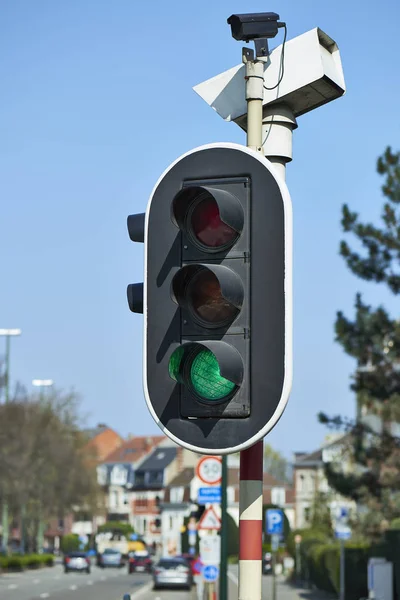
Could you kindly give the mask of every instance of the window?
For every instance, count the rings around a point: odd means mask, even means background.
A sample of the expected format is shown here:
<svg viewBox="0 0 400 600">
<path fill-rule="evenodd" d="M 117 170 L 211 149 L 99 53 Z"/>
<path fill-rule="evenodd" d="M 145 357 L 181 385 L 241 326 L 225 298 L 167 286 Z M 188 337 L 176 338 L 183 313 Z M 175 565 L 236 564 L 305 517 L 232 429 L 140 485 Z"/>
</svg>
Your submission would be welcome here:
<svg viewBox="0 0 400 600">
<path fill-rule="evenodd" d="M 300 491 L 304 491 L 304 476 L 305 475 L 301 474 L 298 477 L 297 484 L 298 482 L 298 490 Z"/>
<path fill-rule="evenodd" d="M 143 486 L 145 482 L 145 475 L 144 471 L 137 471 L 135 474 L 135 485 L 139 486 Z"/>
<path fill-rule="evenodd" d="M 276 487 L 271 489 L 271 503 L 279 506 L 283 506 L 284 505 L 286 500 L 285 493 L 285 488 Z"/>
<path fill-rule="evenodd" d="M 304 519 L 307 524 L 310 520 L 310 507 L 305 507 L 304 510 Z"/>
<path fill-rule="evenodd" d="M 181 503 L 183 500 L 184 491 L 184 487 L 172 487 L 170 491 L 170 499 L 171 503 Z"/>
<path fill-rule="evenodd" d="M 110 478 L 111 484 L 118 485 L 125 485 L 127 482 L 127 469 L 122 465 L 115 465 L 112 470 Z"/>
<path fill-rule="evenodd" d="M 114 491 L 116 490 L 112 491 L 111 490 L 109 500 L 110 508 L 117 508 L 119 501 L 119 496 L 118 491 Z"/>
<path fill-rule="evenodd" d="M 148 483 L 151 484 L 163 484 L 163 471 L 150 471 L 148 474 Z"/>
</svg>

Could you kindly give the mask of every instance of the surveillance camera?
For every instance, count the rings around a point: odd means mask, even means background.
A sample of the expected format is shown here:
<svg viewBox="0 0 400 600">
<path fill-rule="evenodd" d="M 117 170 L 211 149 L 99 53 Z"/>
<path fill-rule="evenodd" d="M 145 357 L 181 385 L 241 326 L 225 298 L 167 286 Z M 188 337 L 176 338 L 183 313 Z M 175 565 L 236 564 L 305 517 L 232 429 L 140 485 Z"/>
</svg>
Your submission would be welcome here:
<svg viewBox="0 0 400 600">
<path fill-rule="evenodd" d="M 273 38 L 277 35 L 280 24 L 278 25 L 279 15 L 273 12 L 266 13 L 260 13 L 238 14 L 232 15 L 226 20 L 231 26 L 231 32 L 234 39 L 247 42 L 251 40 L 266 38 Z"/>
</svg>

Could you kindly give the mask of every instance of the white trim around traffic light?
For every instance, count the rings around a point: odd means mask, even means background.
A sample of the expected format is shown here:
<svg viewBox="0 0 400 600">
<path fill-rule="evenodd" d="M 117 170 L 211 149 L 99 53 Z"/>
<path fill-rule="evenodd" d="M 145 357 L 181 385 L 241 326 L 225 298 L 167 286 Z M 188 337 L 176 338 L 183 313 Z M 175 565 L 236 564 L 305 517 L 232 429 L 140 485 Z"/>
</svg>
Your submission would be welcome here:
<svg viewBox="0 0 400 600">
<path fill-rule="evenodd" d="M 174 161 L 165 171 L 158 180 L 153 190 L 146 210 L 145 229 L 144 276 L 143 305 L 144 325 L 143 380 L 143 385 L 145 398 L 150 414 L 165 434 L 179 445 L 183 446 L 191 451 L 206 454 L 217 455 L 228 454 L 241 451 L 251 446 L 264 437 L 276 424 L 283 413 L 289 397 L 292 383 L 292 362 L 293 346 L 292 341 L 293 329 L 292 314 L 293 310 L 292 291 L 292 254 L 293 248 L 292 205 L 290 195 L 287 186 L 273 166 L 264 156 L 240 144 L 228 143 L 215 143 L 198 147 L 184 154 Z M 147 337 L 147 272 L 148 248 L 147 244 L 148 222 L 151 203 L 155 192 L 160 183 L 170 170 L 180 161 L 191 154 L 213 148 L 231 149 L 250 155 L 262 164 L 271 174 L 274 178 L 282 195 L 284 212 L 285 260 L 284 288 L 285 300 L 285 369 L 284 380 L 280 400 L 274 413 L 267 423 L 254 435 L 244 442 L 232 447 L 215 448 L 209 449 L 190 444 L 182 441 L 169 431 L 160 421 L 152 405 L 147 386 L 147 349 L 146 345 Z"/>
</svg>

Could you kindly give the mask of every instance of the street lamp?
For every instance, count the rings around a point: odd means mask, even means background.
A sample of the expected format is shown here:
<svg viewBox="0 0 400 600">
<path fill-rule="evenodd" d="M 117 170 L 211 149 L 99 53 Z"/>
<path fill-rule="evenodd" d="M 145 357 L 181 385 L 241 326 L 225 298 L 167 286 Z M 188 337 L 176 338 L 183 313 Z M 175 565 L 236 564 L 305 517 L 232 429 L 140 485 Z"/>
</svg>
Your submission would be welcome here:
<svg viewBox="0 0 400 600">
<path fill-rule="evenodd" d="M 0 329 L 0 336 L 6 336 L 5 370 L 5 403 L 8 403 L 9 399 L 9 385 L 10 379 L 9 375 L 10 369 L 10 336 L 17 336 L 21 335 L 21 329 Z M 3 498 L 2 507 L 2 546 L 4 551 L 7 552 L 8 548 L 8 507 L 7 502 Z"/>
<path fill-rule="evenodd" d="M 45 387 L 49 387 L 53 385 L 53 380 L 49 379 L 33 379 L 32 381 L 32 385 L 40 388 L 40 398 L 42 398 L 44 394 L 44 389 Z"/>
<path fill-rule="evenodd" d="M 42 401 L 44 394 L 44 388 L 49 387 L 53 385 L 53 379 L 32 379 L 32 385 L 40 388 L 40 401 Z M 38 552 L 41 553 L 43 545 L 44 537 L 44 523 L 42 518 L 40 517 L 38 526 L 37 539 L 37 544 Z"/>
<path fill-rule="evenodd" d="M 10 379 L 9 374 L 10 352 L 10 336 L 17 336 L 21 335 L 21 329 L 0 329 L 0 336 L 6 336 L 6 348 L 5 361 L 6 365 L 5 376 L 5 402 L 7 403 L 9 400 L 9 383 Z"/>
</svg>

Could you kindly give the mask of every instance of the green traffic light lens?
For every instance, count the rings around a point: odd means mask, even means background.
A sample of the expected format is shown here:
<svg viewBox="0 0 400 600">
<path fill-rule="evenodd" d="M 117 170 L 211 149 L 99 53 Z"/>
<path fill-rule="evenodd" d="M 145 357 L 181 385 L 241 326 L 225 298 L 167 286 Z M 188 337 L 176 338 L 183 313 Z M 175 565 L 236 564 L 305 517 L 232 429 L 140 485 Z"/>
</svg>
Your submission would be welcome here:
<svg viewBox="0 0 400 600">
<path fill-rule="evenodd" d="M 180 345 L 173 353 L 170 358 L 168 368 L 170 377 L 179 383 L 181 378 L 179 377 L 182 359 L 184 354 L 184 348 Z"/>
<path fill-rule="evenodd" d="M 236 386 L 236 384 L 221 376 L 218 362 L 215 356 L 211 351 L 204 349 L 199 352 L 193 360 L 190 369 L 190 381 L 194 390 L 201 398 L 210 402 L 219 401 L 231 395 Z"/>
</svg>

